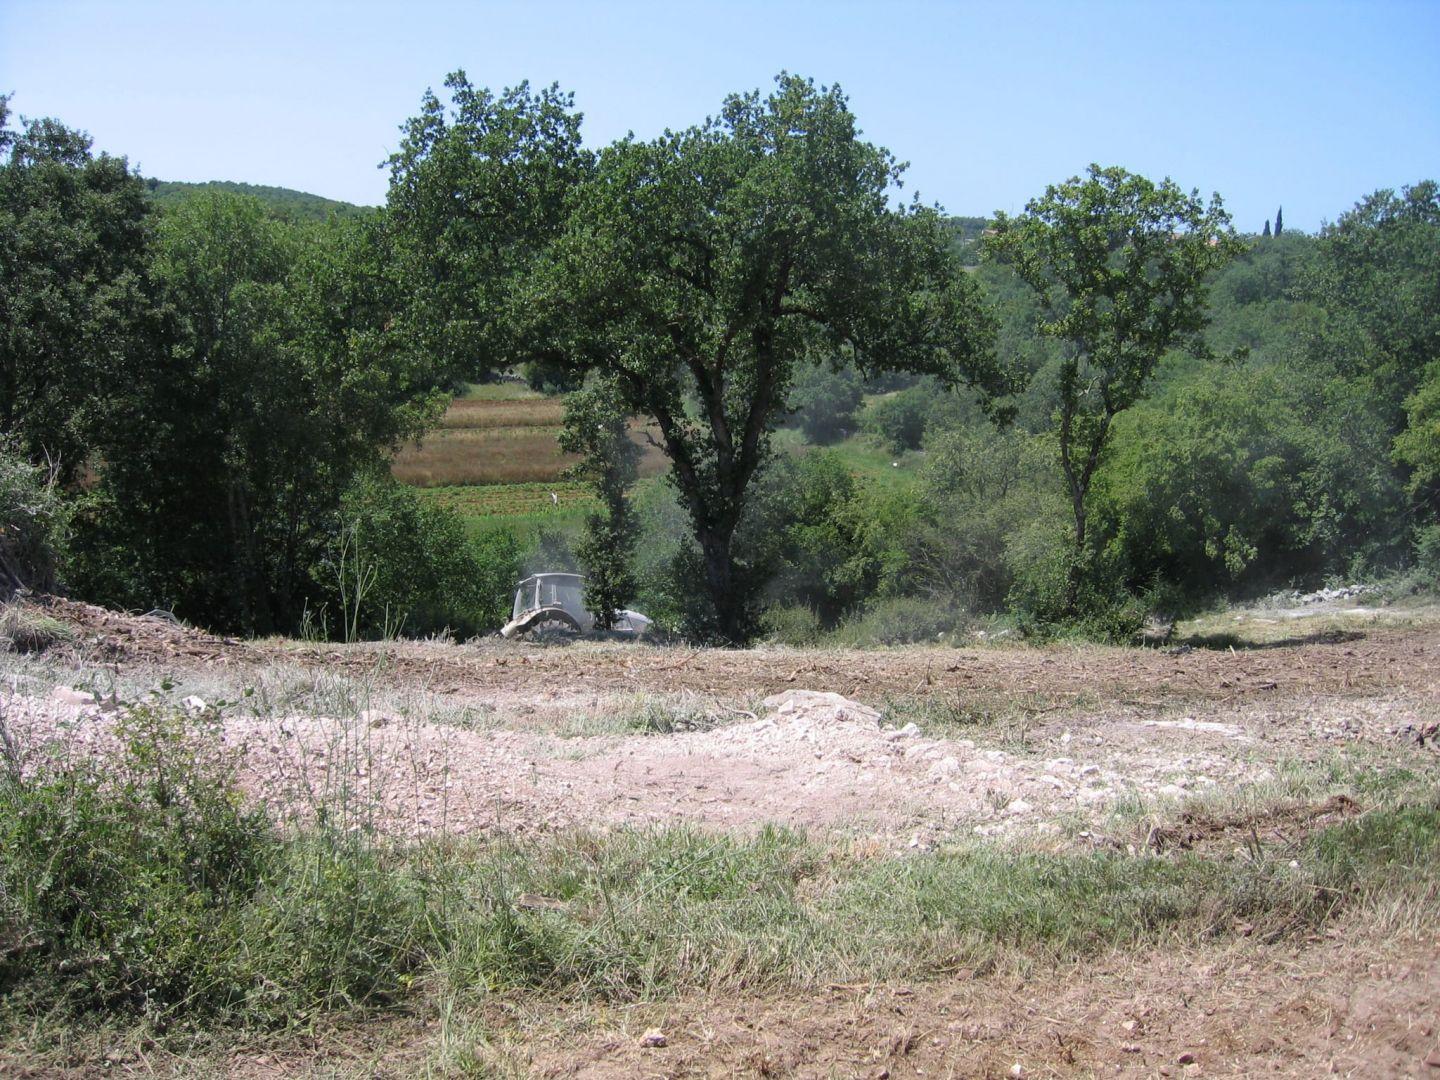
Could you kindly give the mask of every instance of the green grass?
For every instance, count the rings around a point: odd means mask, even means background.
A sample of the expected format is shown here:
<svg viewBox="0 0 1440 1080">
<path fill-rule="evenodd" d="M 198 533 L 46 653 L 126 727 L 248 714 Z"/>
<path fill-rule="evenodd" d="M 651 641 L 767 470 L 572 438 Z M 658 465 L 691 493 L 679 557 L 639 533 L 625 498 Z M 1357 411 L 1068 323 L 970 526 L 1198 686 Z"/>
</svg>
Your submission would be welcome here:
<svg viewBox="0 0 1440 1080">
<path fill-rule="evenodd" d="M 844 465 L 852 474 L 872 479 L 912 482 L 926 459 L 923 453 L 911 451 L 896 455 L 868 435 L 858 434 L 825 447 L 837 454 Z M 798 429 L 783 429 L 776 432 L 774 438 L 775 449 L 779 452 L 798 456 L 815 448 Z"/>
<path fill-rule="evenodd" d="M 459 514 L 468 535 L 477 536 L 499 531 L 509 532 L 523 544 L 533 544 L 541 532 L 579 533 L 586 516 L 597 504 L 589 490 L 581 483 L 561 481 L 552 483 L 497 484 L 420 489 L 420 496 L 446 506 Z M 551 502 L 553 492 L 557 501 Z"/>
<path fill-rule="evenodd" d="M 456 395 L 458 400 L 489 400 L 493 401 L 538 399 L 545 396 L 522 382 L 503 381 L 490 383 L 467 383 L 463 391 Z"/>
<path fill-rule="evenodd" d="M 1091 702 L 1079 695 L 1053 695 L 995 691 L 977 692 L 968 690 L 951 692 L 934 691 L 923 694 L 906 694 L 886 697 L 881 707 L 889 723 L 898 726 L 913 722 L 927 735 L 934 737 L 963 737 L 979 730 L 1010 729 L 1026 724 L 1037 715 L 1053 713 L 1061 709 L 1079 709 Z"/>
<path fill-rule="evenodd" d="M 582 528 L 586 515 L 599 506 L 586 484 L 570 481 L 515 484 L 461 485 L 419 489 L 420 498 L 432 500 L 458 513 L 468 533 L 472 536 L 498 530 L 508 530 L 523 542 L 532 541 L 540 531 L 578 532 Z M 637 487 L 661 482 L 661 477 L 648 477 L 637 482 Z"/>
</svg>

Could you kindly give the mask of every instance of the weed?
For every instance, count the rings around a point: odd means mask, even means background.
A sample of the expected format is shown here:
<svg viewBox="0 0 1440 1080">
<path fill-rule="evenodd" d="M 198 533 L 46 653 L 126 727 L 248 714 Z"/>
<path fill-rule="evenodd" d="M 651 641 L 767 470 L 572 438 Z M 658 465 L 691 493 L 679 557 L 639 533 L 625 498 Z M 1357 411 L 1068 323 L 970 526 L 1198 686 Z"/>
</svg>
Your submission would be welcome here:
<svg viewBox="0 0 1440 1080">
<path fill-rule="evenodd" d="M 422 885 L 413 875 L 391 873 L 383 854 L 359 836 L 321 830 L 294 837 L 283 836 L 263 810 L 246 803 L 234 782 L 235 759 L 221 748 L 214 731 L 160 700 L 124 709 L 114 731 L 119 751 L 105 760 L 83 759 L 5 770 L 0 779 L 0 918 L 4 938 L 19 943 L 0 958 L 0 984 L 15 1005 L 75 1015 L 96 1011 L 136 1015 L 160 1031 L 176 1023 L 285 1025 L 322 1009 L 348 1008 L 392 999 L 421 956 L 424 904 L 415 902 Z"/>
<path fill-rule="evenodd" d="M 911 721 L 930 735 L 954 735 L 977 729 L 1001 727 L 1008 730 L 1023 725 L 1033 714 L 1053 712 L 1060 706 L 1049 698 L 1031 694 L 950 691 L 885 697 L 882 707 L 888 721 L 898 726 Z M 1077 699 L 1070 703 L 1078 707 L 1082 702 Z"/>
<path fill-rule="evenodd" d="M 647 698 L 641 702 L 633 712 L 622 718 L 621 723 L 623 730 L 649 734 L 672 734 L 681 732 L 709 730 L 727 721 L 727 715 L 715 709 L 709 709 L 698 703 L 686 704 L 675 704 Z"/>
<path fill-rule="evenodd" d="M 19 653 L 37 653 L 58 644 L 63 644 L 73 641 L 75 632 L 67 625 L 19 602 L 12 602 L 0 605 L 0 651 L 13 651 Z"/>
</svg>

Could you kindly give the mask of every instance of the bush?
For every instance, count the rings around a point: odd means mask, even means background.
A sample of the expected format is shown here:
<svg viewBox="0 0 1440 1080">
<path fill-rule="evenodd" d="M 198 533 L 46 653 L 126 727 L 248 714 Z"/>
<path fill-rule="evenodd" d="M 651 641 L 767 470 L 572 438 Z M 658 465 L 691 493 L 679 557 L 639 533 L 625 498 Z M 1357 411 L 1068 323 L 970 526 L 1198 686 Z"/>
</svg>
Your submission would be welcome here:
<svg viewBox="0 0 1440 1080">
<path fill-rule="evenodd" d="M 58 587 L 60 570 L 66 550 L 70 519 L 69 511 L 57 487 L 53 470 L 29 464 L 10 444 L 0 442 L 0 600 L 5 600 L 21 588 L 39 592 L 52 592 Z"/>
<path fill-rule="evenodd" d="M 1194 599 L 1228 586 L 1254 586 L 1277 577 L 1316 573 L 1327 555 L 1317 541 L 1324 530 L 1314 508 L 1330 505 L 1307 488 L 1314 463 L 1305 446 L 1313 436 L 1286 397 L 1289 389 L 1273 370 L 1232 369 L 1198 371 L 1117 419 L 1105 467 L 1098 473 L 1091 501 L 1093 532 L 1132 590 L 1156 578 L 1173 583 Z"/>
<path fill-rule="evenodd" d="M 880 438 L 894 454 L 920 449 L 925 432 L 929 410 L 936 391 L 930 383 L 924 382 L 873 401 L 866 410 L 862 419 L 863 430 Z"/>
<path fill-rule="evenodd" d="M 948 601 L 910 597 L 893 597 L 872 600 L 858 613 L 845 620 L 833 635 L 837 644 L 850 646 L 895 645 L 957 641 L 973 622 L 971 616 Z"/>
<path fill-rule="evenodd" d="M 521 366 L 521 373 L 527 385 L 536 392 L 548 395 L 555 395 L 569 393 L 580 389 L 583 384 L 584 376 L 582 372 L 560 362 L 538 360 L 527 362 Z"/>
<path fill-rule="evenodd" d="M 799 427 L 809 442 L 819 445 L 828 444 L 844 438 L 856 429 L 855 414 L 862 401 L 862 386 L 859 376 L 852 368 L 832 369 L 828 364 L 809 365 L 801 370 L 789 398 L 790 407 L 795 411 L 789 424 Z"/>
<path fill-rule="evenodd" d="M 175 1021 L 282 1024 L 319 1007 L 360 1004 L 399 990 L 416 957 L 420 924 L 403 894 L 411 883 L 384 872 L 377 855 L 355 837 L 321 831 L 304 840 L 286 840 L 264 812 L 246 803 L 234 780 L 235 759 L 222 750 L 216 732 L 160 701 L 129 709 L 116 723 L 122 749 L 112 757 L 21 764 L 12 753 L 0 772 L 0 925 L 17 947 L 8 950 L 0 970 L 0 992 L 18 1003 L 75 1014 L 98 1010 L 137 1014 L 161 1028 Z"/>
<path fill-rule="evenodd" d="M 928 455 L 920 477 L 923 522 L 904 536 L 915 582 L 930 592 L 959 598 L 968 609 L 985 613 L 1003 610 L 1016 578 L 1036 557 L 1026 552 L 1047 529 L 1039 523 L 1063 520 L 1068 509 L 1060 492 L 1051 440 L 1011 430 L 1001 432 L 988 427 L 944 431 L 926 440 Z"/>
<path fill-rule="evenodd" d="M 520 547 L 508 532 L 490 532 L 473 539 L 466 536 L 462 520 L 452 510 L 427 502 L 410 488 L 383 477 L 365 479 L 347 491 L 329 555 L 313 573 L 329 597 L 325 616 L 329 629 L 347 639 L 407 634 L 427 634 L 446 629 L 466 635 L 501 626 L 508 619 L 514 584 L 520 573 Z"/>
<path fill-rule="evenodd" d="M 1415 565 L 1417 570 L 1431 577 L 1432 581 L 1440 583 L 1440 525 L 1430 525 L 1418 531 L 1415 546 Z"/>
<path fill-rule="evenodd" d="M 823 630 L 819 616 L 811 609 L 802 605 L 771 606 L 761 618 L 762 635 L 766 641 L 776 644 L 796 646 L 808 646 L 816 644 L 821 638 Z"/>
</svg>

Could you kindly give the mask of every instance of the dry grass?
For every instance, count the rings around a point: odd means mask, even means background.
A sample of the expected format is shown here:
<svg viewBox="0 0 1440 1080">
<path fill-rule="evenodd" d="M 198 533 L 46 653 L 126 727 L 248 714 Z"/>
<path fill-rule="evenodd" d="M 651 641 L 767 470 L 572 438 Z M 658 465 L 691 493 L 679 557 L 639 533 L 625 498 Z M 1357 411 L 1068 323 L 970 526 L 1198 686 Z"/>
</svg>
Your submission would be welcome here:
<svg viewBox="0 0 1440 1080">
<path fill-rule="evenodd" d="M 430 435 L 421 446 L 404 448 L 392 463 L 392 473 L 400 482 L 422 487 L 540 482 L 557 479 L 578 460 L 560 452 L 554 429 L 534 428 L 451 429 L 446 427 Z"/>
<path fill-rule="evenodd" d="M 487 429 L 513 427 L 545 427 L 558 428 L 563 418 L 564 404 L 561 398 L 539 398 L 535 399 L 509 400 L 461 399 L 453 402 L 440 422 L 443 428 Z"/>
</svg>

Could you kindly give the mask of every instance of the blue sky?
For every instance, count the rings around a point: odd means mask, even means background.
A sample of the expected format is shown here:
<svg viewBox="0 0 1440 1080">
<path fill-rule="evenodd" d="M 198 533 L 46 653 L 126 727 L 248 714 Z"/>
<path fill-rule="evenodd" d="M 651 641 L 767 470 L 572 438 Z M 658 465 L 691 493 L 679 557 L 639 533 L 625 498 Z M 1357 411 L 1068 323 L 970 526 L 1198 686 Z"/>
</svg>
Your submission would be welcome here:
<svg viewBox="0 0 1440 1080">
<path fill-rule="evenodd" d="M 783 3 L 407 3 L 0 0 L 0 92 L 13 92 L 12 109 L 27 116 L 51 115 L 90 132 L 98 148 L 126 155 L 148 175 L 184 180 L 227 179 L 286 186 L 361 203 L 383 202 L 386 175 L 376 167 L 396 145 L 398 124 L 415 112 L 422 92 L 459 66 L 479 85 L 560 82 L 586 114 L 587 142 L 598 145 L 632 130 L 641 137 L 700 121 L 730 92 L 765 86 L 781 68 L 843 85 L 866 136 L 911 163 L 908 186 L 957 214 L 1015 211 L 1046 186 L 1099 161 L 1222 194 L 1240 229 L 1257 230 L 1282 202 L 1288 227 L 1312 230 L 1337 217 L 1365 193 L 1440 175 L 1440 0 L 1351 3 Z"/>
</svg>

